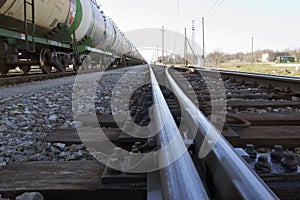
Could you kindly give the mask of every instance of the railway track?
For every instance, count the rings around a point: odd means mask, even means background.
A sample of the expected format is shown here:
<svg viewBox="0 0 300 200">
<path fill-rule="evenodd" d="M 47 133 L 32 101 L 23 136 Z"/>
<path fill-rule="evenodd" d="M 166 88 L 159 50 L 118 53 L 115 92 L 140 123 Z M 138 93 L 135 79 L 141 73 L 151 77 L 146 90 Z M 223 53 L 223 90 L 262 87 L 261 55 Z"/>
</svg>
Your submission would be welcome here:
<svg viewBox="0 0 300 200">
<path fill-rule="evenodd" d="M 45 74 L 38 71 L 33 72 L 26 75 L 17 73 L 13 73 L 8 75 L 2 76 L 0 76 L 0 86 L 7 86 L 19 84 L 23 83 L 27 83 L 37 81 L 41 81 L 46 80 L 53 79 L 70 76 L 74 76 L 78 74 L 92 73 L 103 72 L 103 69 L 90 69 L 88 70 L 79 70 L 78 72 L 71 70 L 67 70 L 67 71 L 63 73 L 57 71 L 49 74 Z M 114 67 L 112 68 L 105 69 L 108 70 L 121 68 L 123 67 Z"/>
<path fill-rule="evenodd" d="M 299 108 L 300 104 L 298 86 L 299 88 L 300 79 L 281 78 L 279 82 L 278 77 L 270 76 L 265 76 L 265 79 L 259 84 L 257 79 L 248 74 L 238 74 L 239 80 L 235 74 L 230 74 L 227 72 L 222 72 L 221 75 L 225 81 L 223 90 L 219 92 L 226 95 L 226 125 L 223 133 L 230 138 L 230 134 L 240 135 L 240 140 L 235 142 L 233 138 L 230 142 L 235 146 L 243 147 L 248 142 L 254 142 L 259 147 L 267 147 L 272 148 L 274 144 L 282 142 L 285 147 L 292 150 L 300 144 L 297 135 L 297 130 L 299 123 Z M 204 76 L 212 76 L 201 70 L 198 74 L 198 79 L 192 78 L 190 74 L 186 75 L 187 79 L 192 80 L 192 85 L 197 85 L 193 88 L 200 98 L 198 98 L 201 110 L 205 112 L 208 117 L 211 113 L 212 105 L 210 102 L 211 96 L 205 85 L 200 86 L 203 81 L 200 74 Z M 220 107 L 220 103 L 216 103 L 212 106 Z M 271 81 L 278 81 L 273 86 Z M 260 76 L 261 80 L 264 77 Z M 250 131 L 244 131 L 248 129 Z"/>
<path fill-rule="evenodd" d="M 104 199 L 161 199 L 271 199 L 296 199 L 299 195 L 299 169 L 297 161 L 299 157 L 284 149 L 295 150 L 300 138 L 296 130 L 299 116 L 299 94 L 293 85 L 264 85 L 257 81 L 251 82 L 247 79 L 232 77 L 228 74 L 214 75 L 214 72 L 204 70 L 192 72 L 185 69 L 168 69 L 157 66 L 142 66 L 139 70 L 129 73 L 129 77 L 116 84 L 117 91 L 111 93 L 112 114 L 99 114 L 96 108 L 96 120 L 87 113 L 81 113 L 76 120 L 81 122 L 77 129 L 60 129 L 43 139 L 48 143 L 69 145 L 78 144 L 104 146 L 109 141 L 116 146 L 106 151 L 91 149 L 91 154 L 103 163 L 94 160 L 65 162 L 34 162 L 10 165 L 0 170 L 0 193 L 7 197 L 13 197 L 27 191 L 36 191 L 51 199 L 78 199 L 83 198 L 96 199 L 100 196 Z M 99 138 L 99 124 L 104 134 Z M 96 101 L 95 108 L 101 106 L 101 101 Z M 122 107 L 123 103 L 128 106 L 129 111 Z M 140 87 L 135 88 L 135 82 L 139 82 Z M 127 152 L 122 152 L 120 147 Z M 130 120 L 126 114 L 131 116 Z M 82 135 L 86 136 L 83 140 Z"/>
<path fill-rule="evenodd" d="M 52 79 L 64 77 L 69 76 L 73 76 L 77 74 L 77 72 L 68 72 L 66 73 L 60 73 L 42 74 L 40 73 L 28 75 L 16 75 L 8 76 L 0 78 L 0 86 L 6 86 L 19 84 L 23 83 L 27 83 L 36 81 L 40 81 Z"/>
</svg>

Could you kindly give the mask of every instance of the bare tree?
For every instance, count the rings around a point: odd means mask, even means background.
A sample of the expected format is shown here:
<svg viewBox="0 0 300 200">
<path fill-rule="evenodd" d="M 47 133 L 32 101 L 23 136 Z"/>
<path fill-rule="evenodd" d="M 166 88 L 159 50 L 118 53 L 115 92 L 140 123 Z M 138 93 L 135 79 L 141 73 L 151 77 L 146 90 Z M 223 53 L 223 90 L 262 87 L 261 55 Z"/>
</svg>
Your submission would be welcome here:
<svg viewBox="0 0 300 200">
<path fill-rule="evenodd" d="M 219 50 L 217 49 L 215 50 L 214 51 L 214 52 L 207 55 L 207 59 L 212 65 L 212 67 L 218 67 L 219 64 L 224 62 L 225 60 L 225 54 Z"/>
</svg>

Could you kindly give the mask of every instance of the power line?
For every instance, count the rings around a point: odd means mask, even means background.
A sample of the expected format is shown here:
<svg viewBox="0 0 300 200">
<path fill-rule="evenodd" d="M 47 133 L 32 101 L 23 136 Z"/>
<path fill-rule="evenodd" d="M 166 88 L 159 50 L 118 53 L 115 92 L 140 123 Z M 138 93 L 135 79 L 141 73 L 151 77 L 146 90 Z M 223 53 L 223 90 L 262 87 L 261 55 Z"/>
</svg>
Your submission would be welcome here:
<svg viewBox="0 0 300 200">
<path fill-rule="evenodd" d="M 223 3 L 225 0 L 223 0 L 216 6 L 218 7 L 214 7 L 216 8 L 211 12 L 209 13 L 211 14 L 207 15 L 206 19 L 207 19 L 214 14 Z"/>
<path fill-rule="evenodd" d="M 206 16 L 206 18 L 215 7 L 220 0 L 216 0 L 215 2 L 207 13 Z"/>
</svg>

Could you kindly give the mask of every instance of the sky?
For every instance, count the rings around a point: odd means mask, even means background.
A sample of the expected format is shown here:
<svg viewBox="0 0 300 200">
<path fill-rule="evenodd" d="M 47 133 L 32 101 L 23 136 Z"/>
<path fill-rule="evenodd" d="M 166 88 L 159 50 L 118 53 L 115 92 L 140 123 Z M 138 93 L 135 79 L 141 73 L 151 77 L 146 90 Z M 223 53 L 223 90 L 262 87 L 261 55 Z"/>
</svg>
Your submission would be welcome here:
<svg viewBox="0 0 300 200">
<path fill-rule="evenodd" d="M 286 49 L 300 49 L 300 0 L 200 0 L 96 0 L 105 14 L 113 19 L 119 28 L 124 32 L 131 31 L 136 29 L 151 28 L 161 29 L 162 25 L 168 30 L 175 31 L 183 34 L 186 26 L 188 36 L 192 37 L 192 20 L 195 20 L 196 24 L 195 37 L 196 43 L 202 46 L 202 16 L 205 20 L 205 52 L 208 53 L 217 50 L 226 53 L 247 52 L 251 52 L 251 39 L 253 36 L 253 44 L 254 50 L 272 49 L 280 51 Z"/>
</svg>

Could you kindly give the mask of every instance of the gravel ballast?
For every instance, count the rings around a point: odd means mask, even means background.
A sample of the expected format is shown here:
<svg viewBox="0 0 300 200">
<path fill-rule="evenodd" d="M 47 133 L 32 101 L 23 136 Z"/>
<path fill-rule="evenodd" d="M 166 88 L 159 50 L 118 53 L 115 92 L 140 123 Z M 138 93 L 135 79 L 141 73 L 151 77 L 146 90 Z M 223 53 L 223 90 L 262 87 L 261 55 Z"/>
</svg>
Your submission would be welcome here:
<svg viewBox="0 0 300 200">
<path fill-rule="evenodd" d="M 0 114 L 0 168 L 14 162 L 43 161 L 61 161 L 93 159 L 82 143 L 81 145 L 74 144 L 69 147 L 62 143 L 49 143 L 42 141 L 47 135 L 59 128 L 75 128 L 75 122 L 73 121 L 72 102 L 72 94 L 75 77 L 66 77 L 57 79 L 26 84 L 0 89 Z M 100 80 L 100 84 L 96 92 L 101 95 L 95 102 L 109 105 L 113 85 L 117 82 L 123 72 L 130 70 L 132 68 L 126 68 L 122 69 L 106 71 Z M 107 114 L 111 112 L 109 107 L 96 107 L 97 110 Z"/>
</svg>

